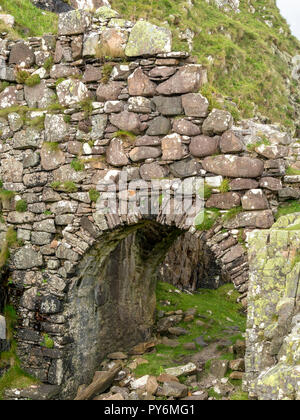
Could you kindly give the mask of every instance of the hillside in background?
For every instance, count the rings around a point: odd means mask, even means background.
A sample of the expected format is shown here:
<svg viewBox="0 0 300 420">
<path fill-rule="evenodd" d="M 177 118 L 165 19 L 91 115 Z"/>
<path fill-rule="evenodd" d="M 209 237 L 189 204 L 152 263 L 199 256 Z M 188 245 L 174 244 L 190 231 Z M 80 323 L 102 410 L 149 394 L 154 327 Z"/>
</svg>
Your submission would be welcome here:
<svg viewBox="0 0 300 420">
<path fill-rule="evenodd" d="M 275 0 L 200 0 L 177 1 L 165 0 L 111 0 L 112 7 L 117 10 L 126 18 L 133 20 L 144 18 L 159 25 L 166 25 L 171 28 L 174 36 L 173 50 L 190 50 L 198 61 L 208 67 L 209 83 L 202 91 L 210 100 L 212 107 L 224 107 L 231 111 L 236 119 L 258 116 L 264 121 L 278 122 L 293 132 L 300 127 L 300 90 L 297 82 L 291 78 L 292 68 L 291 58 L 299 53 L 299 41 L 291 35 L 289 27 L 277 8 Z M 14 35 L 18 34 L 24 36 L 40 35 L 44 32 L 55 32 L 57 18 L 54 14 L 37 9 L 27 0 L 2 0 L 1 5 L 4 11 L 13 15 L 16 20 Z M 216 6 L 228 3 L 234 6 L 224 7 Z M 239 4 L 238 10 L 234 7 Z"/>
<path fill-rule="evenodd" d="M 165 22 L 171 27 L 174 35 L 174 43 L 173 48 L 187 50 L 189 38 L 193 55 L 197 56 L 199 62 L 208 66 L 210 86 L 205 89 L 206 96 L 213 94 L 216 101 L 220 93 L 236 104 L 242 116 L 247 118 L 259 113 L 266 116 L 275 122 L 279 122 L 287 127 L 300 126 L 300 109 L 297 104 L 300 100 L 298 82 L 291 79 L 291 58 L 299 52 L 299 41 L 291 35 L 289 27 L 277 8 L 275 0 L 240 0 L 239 13 L 230 8 L 226 13 L 223 8 L 218 8 L 213 0 L 176 1 L 166 0 L 152 0 L 146 3 L 142 0 L 112 0 L 112 7 L 130 19 L 145 18 L 159 24 Z M 215 3 L 227 3 L 219 0 Z M 227 105 L 233 111 L 229 101 Z M 232 113 L 237 116 L 237 112 Z"/>
<path fill-rule="evenodd" d="M 7 13 L 15 17 L 15 24 L 13 30 L 0 21 L 0 32 L 8 31 L 11 38 L 16 38 L 34 36 L 41 36 L 45 33 L 55 33 L 57 29 L 57 23 L 58 19 L 56 14 L 39 9 L 32 4 L 30 0 L 1 0 L 0 5 L 2 9 L 2 13 Z"/>
</svg>

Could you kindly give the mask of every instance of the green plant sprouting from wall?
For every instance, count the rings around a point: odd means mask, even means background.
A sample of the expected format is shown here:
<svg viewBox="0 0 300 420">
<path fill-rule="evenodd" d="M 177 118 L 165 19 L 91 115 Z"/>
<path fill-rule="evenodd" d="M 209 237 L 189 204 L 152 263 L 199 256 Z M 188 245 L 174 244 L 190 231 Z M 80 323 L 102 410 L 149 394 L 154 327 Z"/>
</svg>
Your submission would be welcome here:
<svg viewBox="0 0 300 420">
<path fill-rule="evenodd" d="M 10 255 L 10 249 L 12 248 L 16 248 L 22 245 L 22 241 L 17 238 L 17 233 L 12 226 L 10 226 L 7 231 L 4 239 L 1 245 L 0 256 L 0 270 L 4 268 L 7 262 Z"/>
</svg>

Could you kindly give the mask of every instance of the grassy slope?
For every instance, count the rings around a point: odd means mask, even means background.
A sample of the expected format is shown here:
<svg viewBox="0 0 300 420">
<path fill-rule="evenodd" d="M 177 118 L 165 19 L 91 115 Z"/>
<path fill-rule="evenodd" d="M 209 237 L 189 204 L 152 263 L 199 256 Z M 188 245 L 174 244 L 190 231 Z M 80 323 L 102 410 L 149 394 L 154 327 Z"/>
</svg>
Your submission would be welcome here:
<svg viewBox="0 0 300 420">
<path fill-rule="evenodd" d="M 156 351 L 142 356 L 148 363 L 140 364 L 135 370 L 135 376 L 140 377 L 148 374 L 157 376 L 167 368 L 187 363 L 195 353 L 200 352 L 203 348 L 197 344 L 197 350 L 187 350 L 183 347 L 184 343 L 194 342 L 195 338 L 202 336 L 207 343 L 214 343 L 221 339 L 229 340 L 234 344 L 238 339 L 243 339 L 242 335 L 246 329 L 246 317 L 242 310 L 242 306 L 236 303 L 238 292 L 234 288 L 232 284 L 225 285 L 216 290 L 201 289 L 193 295 L 185 293 L 178 294 L 175 287 L 166 283 L 159 282 L 157 286 L 157 310 L 172 311 L 180 309 L 184 311 L 191 308 L 197 308 L 198 314 L 194 320 L 190 322 L 181 322 L 178 326 L 185 328 L 188 332 L 186 335 L 175 338 L 181 344 L 174 348 L 162 344 L 156 345 Z M 236 388 L 236 393 L 230 398 L 239 400 L 243 399 L 247 399 L 247 395 L 241 391 L 241 381 L 229 380 Z M 224 349 L 218 358 L 231 360 L 234 358 L 233 354 L 229 353 Z M 237 326 L 241 332 L 230 332 L 230 327 Z M 197 325 L 197 319 L 204 320 L 203 326 Z M 207 370 L 203 375 L 205 376 L 209 370 L 210 360 L 207 360 Z M 163 306 L 161 302 L 169 301 L 171 305 Z M 179 379 L 184 383 L 187 378 L 184 376 Z M 209 395 L 215 397 L 220 400 L 220 395 Z M 229 376 L 231 371 L 229 370 L 226 376 Z"/>
<path fill-rule="evenodd" d="M 46 33 L 55 33 L 57 30 L 57 21 L 58 19 L 56 15 L 52 13 L 44 11 L 33 6 L 30 0 L 1 0 L 1 6 L 4 12 L 13 15 L 15 18 L 15 26 L 13 30 L 7 28 L 4 24 L 0 23 L 0 31 L 8 31 L 13 38 L 18 38 L 26 36 L 41 36 Z"/>
<path fill-rule="evenodd" d="M 245 332 L 246 324 L 246 317 L 241 312 L 242 306 L 236 303 L 238 294 L 231 283 L 214 290 L 200 289 L 197 294 L 175 293 L 175 287 L 166 283 L 158 283 L 157 290 L 157 310 L 172 311 L 180 309 L 184 311 L 190 308 L 197 308 L 199 314 L 206 320 L 202 328 L 196 324 L 196 320 L 188 323 L 182 322 L 178 325 L 188 330 L 188 334 L 176 338 L 180 343 L 179 347 L 173 348 L 160 344 L 156 346 L 157 353 L 142 356 L 150 362 L 146 365 L 140 365 L 136 370 L 137 377 L 146 374 L 160 374 L 164 368 L 180 364 L 183 357 L 194 353 L 194 351 L 185 350 L 182 345 L 187 342 L 193 342 L 196 337 L 202 336 L 207 343 L 214 342 L 220 339 L 226 339 L 230 340 L 234 343 L 237 339 L 242 339 L 242 335 L 238 333 L 234 336 L 223 331 L 233 326 L 238 326 L 241 332 Z M 160 301 L 168 301 L 172 304 L 168 306 L 161 306 Z M 202 348 L 198 346 L 198 352 Z"/>
<path fill-rule="evenodd" d="M 194 0 L 194 8 L 188 9 L 187 2 L 180 0 L 151 0 L 146 3 L 142 0 L 112 0 L 112 6 L 128 18 L 135 19 L 139 17 L 144 17 L 155 23 L 168 22 L 175 36 L 174 48 L 179 49 L 187 49 L 187 43 L 178 40 L 178 33 L 188 28 L 192 29 L 195 33 L 193 54 L 197 56 L 200 63 L 206 64 L 209 68 L 210 86 L 205 89 L 205 93 L 209 95 L 215 90 L 225 96 L 229 96 L 238 106 L 243 117 L 252 117 L 254 109 L 274 120 L 288 127 L 293 125 L 293 109 L 288 102 L 288 93 L 286 89 L 286 79 L 290 77 L 290 71 L 282 55 L 274 54 L 273 48 L 278 47 L 281 52 L 286 52 L 292 56 L 299 52 L 299 42 L 291 36 L 289 28 L 286 22 L 281 16 L 275 4 L 275 0 L 241 0 L 241 14 L 231 13 L 227 14 L 203 0 Z M 252 3 L 256 10 L 254 14 L 249 12 L 248 3 Z M 264 19 L 273 21 L 272 29 L 265 23 Z M 292 84 L 291 90 L 296 92 L 296 84 Z M 208 60 L 209 56 L 213 57 L 213 65 Z"/>
</svg>

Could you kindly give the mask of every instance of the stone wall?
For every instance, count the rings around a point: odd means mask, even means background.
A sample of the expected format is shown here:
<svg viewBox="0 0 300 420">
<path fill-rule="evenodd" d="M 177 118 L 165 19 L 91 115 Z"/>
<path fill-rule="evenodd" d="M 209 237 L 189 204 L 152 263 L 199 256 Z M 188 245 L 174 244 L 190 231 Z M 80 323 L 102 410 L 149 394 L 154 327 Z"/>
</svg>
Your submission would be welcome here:
<svg viewBox="0 0 300 420">
<path fill-rule="evenodd" d="M 256 232 L 252 233 L 249 243 L 249 260 L 251 276 L 248 298 L 248 320 L 246 366 L 246 381 L 245 385 L 252 395 L 261 399 L 267 400 L 300 399 L 300 307 L 300 253 L 300 214 L 281 217 L 271 230 Z"/>
<path fill-rule="evenodd" d="M 208 217 L 212 217 L 217 207 L 220 216 L 209 230 L 201 231 L 186 223 L 187 214 L 167 216 L 160 212 L 150 220 L 163 230 L 163 226 L 171 226 L 173 231 L 188 232 L 203 243 L 214 261 L 222 279 L 233 281 L 245 306 L 248 286 L 247 250 L 244 244 L 247 234 L 256 228 L 267 229 L 272 226 L 280 200 L 299 198 L 300 176 L 286 175 L 286 168 L 299 164 L 300 145 L 276 127 L 259 125 L 252 121 L 233 127 L 233 117 L 226 111 L 209 109 L 209 102 L 199 92 L 206 79 L 206 70 L 185 53 L 171 51 L 171 36 L 169 31 L 142 21 L 136 23 L 124 21 L 112 9 L 102 8 L 94 16 L 80 10 L 60 15 L 59 34 L 16 42 L 0 40 L 0 79 L 11 84 L 0 93 L 1 175 L 3 186 L 1 237 L 4 242 L 7 226 L 13 226 L 23 244 L 12 251 L 9 262 L 10 292 L 14 297 L 19 316 L 18 335 L 19 354 L 25 369 L 45 382 L 60 385 L 73 369 L 84 357 L 79 337 L 93 337 L 98 330 L 96 321 L 88 333 L 83 323 L 73 321 L 80 318 L 80 308 L 74 304 L 80 297 L 85 270 L 114 251 L 121 243 L 129 235 L 127 227 L 137 230 L 149 218 L 140 212 L 132 215 L 116 214 L 99 215 L 96 211 L 95 189 L 105 198 L 107 186 L 103 186 L 103 180 L 117 181 L 125 171 L 129 181 L 142 180 L 150 184 L 151 179 L 164 178 L 175 195 L 177 178 L 192 184 L 196 177 L 205 181 L 210 193 L 205 202 Z M 149 330 L 149 320 L 153 315 L 151 292 L 153 274 L 150 269 L 144 281 L 149 285 L 148 305 L 141 322 L 145 320 L 144 334 Z M 90 311 L 97 309 L 97 295 L 93 288 L 100 279 L 98 271 L 89 280 Z M 169 248 L 169 243 L 151 268 L 157 268 Z M 53 340 L 53 348 L 46 348 L 43 344 L 46 335 Z M 119 203 L 131 199 L 122 191 L 118 191 Z M 110 253 L 98 255 L 97 250 L 102 243 Z M 119 292 L 128 290 L 128 285 L 119 283 Z M 70 387 L 75 390 L 80 375 L 74 374 L 76 379 Z M 107 275 L 106 284 L 107 289 L 113 276 Z"/>
</svg>

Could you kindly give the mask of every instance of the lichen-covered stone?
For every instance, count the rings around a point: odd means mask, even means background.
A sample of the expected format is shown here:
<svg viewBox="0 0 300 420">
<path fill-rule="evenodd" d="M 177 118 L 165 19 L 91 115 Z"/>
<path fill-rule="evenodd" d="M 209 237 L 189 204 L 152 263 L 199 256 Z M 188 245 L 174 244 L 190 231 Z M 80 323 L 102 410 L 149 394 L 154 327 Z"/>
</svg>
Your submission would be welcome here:
<svg viewBox="0 0 300 420">
<path fill-rule="evenodd" d="M 199 135 L 201 131 L 199 126 L 187 120 L 183 119 L 179 119 L 174 121 L 173 126 L 173 131 L 179 134 L 189 136 L 195 136 Z"/>
<path fill-rule="evenodd" d="M 23 163 L 11 157 L 12 158 L 4 159 L 1 162 L 1 175 L 2 181 L 7 182 L 22 182 L 23 174 Z"/>
<path fill-rule="evenodd" d="M 143 179 L 147 181 L 154 179 L 159 179 L 164 178 L 167 174 L 168 173 L 167 169 L 163 166 L 159 165 L 156 163 L 152 163 L 148 164 L 145 164 L 140 167 L 140 174 L 142 178 Z"/>
<path fill-rule="evenodd" d="M 246 364 L 246 374 L 245 383 L 251 394 L 261 400 L 291 400 L 299 398 L 299 391 L 300 371 L 299 367 L 300 355 L 300 349 L 299 310 L 297 290 L 299 286 L 300 264 L 295 262 L 295 256 L 300 244 L 300 231 L 297 227 L 300 223 L 299 214 L 291 214 L 280 218 L 271 230 L 262 232 L 255 231 L 249 238 L 249 258 L 251 274 L 250 290 L 248 296 L 248 318 Z"/>
<path fill-rule="evenodd" d="M 42 266 L 43 262 L 43 258 L 41 254 L 37 253 L 32 246 L 27 246 L 26 244 L 26 246 L 17 251 L 14 256 L 14 264 L 16 268 L 22 270 L 26 270 L 34 267 L 38 267 Z"/>
<path fill-rule="evenodd" d="M 68 12 L 59 14 L 58 31 L 59 35 L 75 35 L 80 34 L 85 32 L 86 28 L 90 25 L 91 21 L 91 16 L 86 12 L 82 10 L 76 10 Z"/>
<path fill-rule="evenodd" d="M 203 134 L 207 135 L 222 134 L 231 128 L 233 124 L 233 119 L 230 113 L 229 112 L 217 109 L 213 109 L 212 111 L 204 122 L 202 127 L 203 133 Z"/>
<path fill-rule="evenodd" d="M 108 19 L 115 18 L 119 16 L 119 13 L 108 6 L 106 5 L 102 5 L 101 7 L 97 8 L 96 12 L 96 16 L 102 19 Z M 103 3 L 106 3 L 102 0 L 99 0 Z M 106 2 L 107 3 L 108 3 L 108 1 Z M 92 0 L 94 1 L 96 0 Z"/>
<path fill-rule="evenodd" d="M 63 115 L 59 114 L 47 114 L 45 118 L 45 138 L 47 142 L 61 142 L 65 141 L 68 133 L 68 125 L 65 121 Z"/>
<path fill-rule="evenodd" d="M 171 51 L 172 35 L 168 29 L 159 27 L 145 21 L 140 21 L 136 23 L 131 32 L 129 38 L 125 51 L 125 54 L 129 57 L 136 57 L 146 55 L 153 55 L 159 53 L 167 53 Z"/>
<path fill-rule="evenodd" d="M 32 128 L 26 128 L 26 130 L 23 130 L 16 132 L 13 138 L 13 147 L 16 149 L 28 149 L 33 148 L 33 149 L 37 148 L 40 141 L 40 133 L 36 130 Z"/>
<path fill-rule="evenodd" d="M 17 94 L 17 90 L 14 86 L 10 86 L 6 88 L 0 94 L 0 109 L 7 108 L 9 108 L 13 106 L 18 104 Z"/>
<path fill-rule="evenodd" d="M 57 94 L 59 102 L 62 106 L 71 106 L 79 103 L 88 99 L 89 95 L 88 90 L 85 84 L 78 80 L 68 79 L 58 84 L 57 89 Z"/>
</svg>

